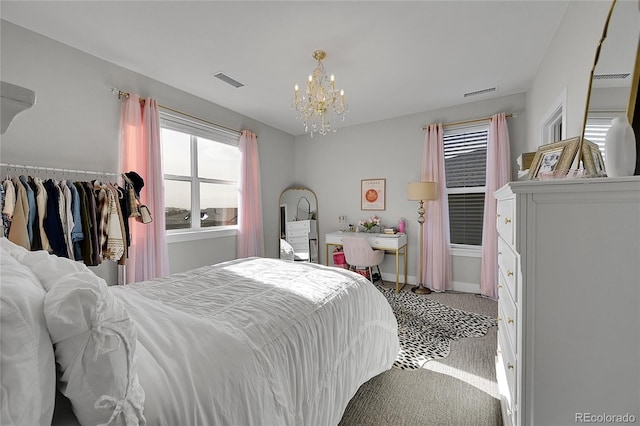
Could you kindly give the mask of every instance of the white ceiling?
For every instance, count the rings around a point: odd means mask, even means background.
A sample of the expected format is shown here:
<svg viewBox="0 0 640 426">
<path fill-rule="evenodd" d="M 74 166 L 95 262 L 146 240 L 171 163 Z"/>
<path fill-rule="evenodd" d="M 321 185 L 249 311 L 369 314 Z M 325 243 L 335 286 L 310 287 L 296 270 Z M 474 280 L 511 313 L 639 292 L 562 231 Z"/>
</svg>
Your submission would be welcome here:
<svg viewBox="0 0 640 426">
<path fill-rule="evenodd" d="M 328 52 L 324 64 L 328 74 L 335 74 L 338 87 L 344 89 L 350 112 L 342 126 L 365 123 L 488 98 L 527 91 L 567 6 L 568 0 L 542 1 L 316 1 L 16 1 L 1 0 L 0 15 L 3 19 L 280 129 L 293 135 L 303 134 L 303 128 L 291 107 L 294 83 L 302 85 L 316 64 L 311 53 L 319 48 Z M 213 77 L 213 73 L 221 71 L 246 85 L 237 89 Z M 462 94 L 498 86 L 494 94 L 465 98 Z"/>
</svg>

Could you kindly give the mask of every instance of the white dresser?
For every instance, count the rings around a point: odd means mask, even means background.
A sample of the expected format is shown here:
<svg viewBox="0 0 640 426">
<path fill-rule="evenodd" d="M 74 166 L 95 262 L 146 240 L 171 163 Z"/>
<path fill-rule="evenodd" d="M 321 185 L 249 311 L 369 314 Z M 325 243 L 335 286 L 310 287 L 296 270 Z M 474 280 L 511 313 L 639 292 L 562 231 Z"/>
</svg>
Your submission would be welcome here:
<svg viewBox="0 0 640 426">
<path fill-rule="evenodd" d="M 498 349 L 496 364 L 504 424 L 553 426 L 572 425 L 602 419 L 608 424 L 632 415 L 640 423 L 640 177 L 632 177 L 509 183 L 494 193 L 498 201 L 497 215 L 499 277 L 498 281 L 499 313 Z"/>
<path fill-rule="evenodd" d="M 318 247 L 317 224 L 316 220 L 304 220 L 300 221 L 286 222 L 286 241 L 293 247 L 295 255 L 295 260 L 305 260 L 318 263 Z"/>
</svg>

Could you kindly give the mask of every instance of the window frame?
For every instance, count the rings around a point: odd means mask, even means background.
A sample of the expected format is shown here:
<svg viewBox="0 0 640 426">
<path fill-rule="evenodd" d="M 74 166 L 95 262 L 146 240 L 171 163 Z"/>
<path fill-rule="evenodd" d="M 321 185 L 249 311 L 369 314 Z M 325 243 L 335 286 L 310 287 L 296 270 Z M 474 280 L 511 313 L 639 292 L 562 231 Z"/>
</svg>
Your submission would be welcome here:
<svg viewBox="0 0 640 426">
<path fill-rule="evenodd" d="M 180 242 L 223 237 L 237 236 L 238 225 L 226 225 L 207 227 L 202 227 L 200 221 L 192 219 L 201 216 L 200 199 L 200 187 L 202 183 L 217 184 L 235 184 L 239 194 L 239 181 L 235 182 L 221 179 L 198 177 L 198 137 L 239 148 L 240 135 L 226 129 L 183 116 L 172 111 L 168 111 L 161 108 L 159 112 L 161 129 L 168 129 L 189 135 L 190 159 L 190 176 L 163 173 L 163 181 L 167 180 L 183 182 L 189 182 L 191 191 L 191 219 L 189 228 L 171 229 L 164 229 L 168 243 Z"/>
<path fill-rule="evenodd" d="M 453 243 L 450 242 L 450 253 L 455 256 L 476 257 L 481 257 L 482 249 L 482 244 L 476 245 L 471 244 Z M 446 127 L 443 133 L 443 137 L 453 134 L 457 134 L 478 131 L 487 131 L 487 145 L 488 143 L 488 138 L 489 122 L 484 123 L 468 124 Z M 482 193 L 486 196 L 487 187 L 485 178 L 485 186 L 449 188 L 447 182 L 445 182 L 445 188 L 448 204 L 450 194 L 463 194 Z M 449 211 L 449 229 L 451 229 L 451 214 Z M 482 222 L 484 222 L 484 205 L 483 208 L 483 217 Z M 486 161 L 484 171 L 486 177 Z"/>
</svg>

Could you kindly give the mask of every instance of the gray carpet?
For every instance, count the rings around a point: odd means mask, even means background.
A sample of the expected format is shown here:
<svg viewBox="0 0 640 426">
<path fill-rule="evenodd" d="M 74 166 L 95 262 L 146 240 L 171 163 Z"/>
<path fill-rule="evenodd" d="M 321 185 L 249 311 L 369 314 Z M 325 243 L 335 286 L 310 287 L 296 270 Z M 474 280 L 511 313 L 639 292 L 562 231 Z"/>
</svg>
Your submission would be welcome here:
<svg viewBox="0 0 640 426">
<path fill-rule="evenodd" d="M 340 426 L 365 425 L 396 425 L 401 426 L 451 425 L 498 426 L 502 425 L 494 362 L 497 342 L 497 328 L 492 326 L 484 337 L 463 338 L 451 343 L 450 353 L 446 358 L 428 361 L 421 370 L 405 371 L 393 368 L 379 375 L 362 385 L 345 410 Z M 453 308 L 497 317 L 497 303 L 475 295 L 460 293 L 431 293 L 425 297 Z"/>
</svg>

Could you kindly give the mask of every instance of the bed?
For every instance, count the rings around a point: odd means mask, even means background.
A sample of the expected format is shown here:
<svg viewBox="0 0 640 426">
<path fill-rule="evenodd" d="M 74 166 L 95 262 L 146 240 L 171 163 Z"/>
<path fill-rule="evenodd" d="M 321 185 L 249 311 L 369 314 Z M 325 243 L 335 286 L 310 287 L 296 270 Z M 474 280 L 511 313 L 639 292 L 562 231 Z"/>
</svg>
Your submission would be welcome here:
<svg viewBox="0 0 640 426">
<path fill-rule="evenodd" d="M 390 368 L 398 352 L 397 323 L 389 305 L 381 293 L 362 276 L 342 269 L 309 263 L 260 258 L 235 260 L 132 285 L 109 287 L 82 264 L 39 252 L 29 252 L 2 238 L 2 310 L 2 424 L 50 424 L 55 409 L 54 425 L 78 420 L 80 424 L 139 424 L 162 425 L 191 424 L 242 425 L 337 425 L 347 404 L 362 383 Z M 17 330 L 22 321 L 36 334 L 18 345 L 30 344 L 38 374 L 23 360 L 13 369 L 28 374 L 4 375 L 18 357 L 6 350 L 17 336 L 5 330 Z M 75 416 L 59 412 L 68 400 Z M 39 384 L 39 390 L 29 393 L 25 380 Z M 56 386 L 65 398 L 55 405 Z M 23 318 L 6 317 L 11 312 Z M 21 296 L 28 289 L 29 297 Z"/>
</svg>

